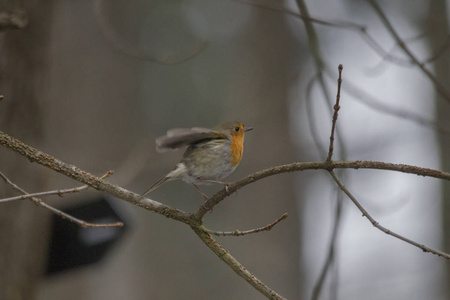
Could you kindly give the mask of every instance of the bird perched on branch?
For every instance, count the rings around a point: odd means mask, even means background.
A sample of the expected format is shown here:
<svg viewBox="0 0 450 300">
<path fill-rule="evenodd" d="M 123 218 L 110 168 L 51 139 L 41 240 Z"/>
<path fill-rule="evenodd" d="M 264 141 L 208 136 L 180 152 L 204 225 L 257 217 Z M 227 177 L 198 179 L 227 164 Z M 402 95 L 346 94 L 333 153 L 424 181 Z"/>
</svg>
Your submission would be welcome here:
<svg viewBox="0 0 450 300">
<path fill-rule="evenodd" d="M 148 189 L 142 196 L 146 195 L 167 181 L 181 179 L 191 184 L 207 199 L 208 197 L 199 189 L 197 185 L 216 183 L 228 185 L 228 183 L 220 181 L 233 172 L 240 162 L 243 154 L 244 134 L 254 128 L 246 127 L 242 124 L 238 122 L 228 122 L 210 129 L 197 127 L 191 128 L 179 128 L 168 130 L 167 135 L 156 138 L 156 151 L 163 152 L 171 149 L 174 150 L 187 145 L 189 146 L 184 153 L 183 158 L 174 169 Z"/>
</svg>

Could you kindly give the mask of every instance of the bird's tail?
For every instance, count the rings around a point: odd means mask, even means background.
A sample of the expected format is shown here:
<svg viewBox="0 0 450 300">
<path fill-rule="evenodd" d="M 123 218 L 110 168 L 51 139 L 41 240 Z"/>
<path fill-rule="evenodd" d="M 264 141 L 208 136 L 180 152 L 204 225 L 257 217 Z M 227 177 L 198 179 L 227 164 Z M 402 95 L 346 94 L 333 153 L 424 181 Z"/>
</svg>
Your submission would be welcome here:
<svg viewBox="0 0 450 300">
<path fill-rule="evenodd" d="M 171 179 L 174 179 L 169 176 L 165 176 L 158 181 L 152 186 L 143 193 L 142 196 L 144 196 L 151 192 L 167 181 Z"/>
</svg>

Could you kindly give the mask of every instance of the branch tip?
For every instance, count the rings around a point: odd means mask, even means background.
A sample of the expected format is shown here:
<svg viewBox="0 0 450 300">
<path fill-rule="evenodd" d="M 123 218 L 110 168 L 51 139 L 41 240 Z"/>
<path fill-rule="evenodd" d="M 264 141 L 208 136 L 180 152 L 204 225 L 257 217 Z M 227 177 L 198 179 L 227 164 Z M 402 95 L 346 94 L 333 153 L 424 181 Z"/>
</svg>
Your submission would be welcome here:
<svg viewBox="0 0 450 300">
<path fill-rule="evenodd" d="M 369 222 L 371 222 L 374 227 L 387 234 L 402 241 L 418 248 L 426 252 L 429 252 L 438 256 L 448 259 L 450 259 L 450 254 L 445 253 L 428 247 L 418 243 L 401 235 L 394 232 L 384 227 L 377 222 L 364 208 L 360 203 L 354 196 L 345 186 L 336 175 L 333 171 L 329 171 L 329 173 L 338 186 L 347 196 L 363 214 L 363 216 L 367 218 Z"/>
<path fill-rule="evenodd" d="M 284 213 L 283 215 L 273 222 L 265 226 L 249 230 L 243 231 L 238 230 L 230 231 L 216 231 L 208 229 L 205 227 L 202 229 L 206 232 L 217 236 L 242 236 L 250 234 L 257 233 L 263 231 L 269 231 L 276 225 L 283 220 L 287 218 L 288 214 Z"/>
<path fill-rule="evenodd" d="M 338 77 L 338 82 L 336 100 L 334 107 L 333 106 L 334 110 L 332 121 L 332 126 L 331 131 L 329 148 L 328 155 L 326 161 L 331 161 L 334 149 L 334 139 L 336 127 L 336 125 L 338 117 L 338 113 L 340 109 L 340 104 L 339 106 L 340 100 L 340 95 L 342 80 L 342 71 L 343 67 L 341 63 L 338 67 L 339 74 Z"/>
</svg>

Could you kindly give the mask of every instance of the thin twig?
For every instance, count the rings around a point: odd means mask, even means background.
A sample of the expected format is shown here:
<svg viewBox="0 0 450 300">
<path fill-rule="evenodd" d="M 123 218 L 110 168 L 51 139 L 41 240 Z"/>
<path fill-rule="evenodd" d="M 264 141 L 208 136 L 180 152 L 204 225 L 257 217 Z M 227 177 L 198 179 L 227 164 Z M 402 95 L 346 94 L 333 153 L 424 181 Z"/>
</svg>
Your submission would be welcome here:
<svg viewBox="0 0 450 300">
<path fill-rule="evenodd" d="M 419 248 L 425 252 L 434 254 L 445 258 L 450 260 L 450 254 L 445 253 L 428 247 L 422 244 L 416 242 L 394 232 L 380 225 L 364 208 L 350 192 L 339 179 L 333 171 L 329 171 L 329 173 L 333 179 L 339 187 L 350 199 L 360 211 L 364 217 L 365 217 L 371 222 L 373 226 L 385 233 L 403 241 L 414 246 Z"/>
<path fill-rule="evenodd" d="M 254 173 L 218 192 L 204 203 L 196 213 L 190 214 L 178 209 L 173 208 L 153 200 L 149 199 L 100 179 L 80 169 L 73 165 L 67 164 L 20 141 L 0 131 L 0 144 L 9 149 L 27 158 L 31 161 L 47 167 L 57 172 L 123 200 L 178 221 L 188 224 L 211 250 L 215 252 L 218 257 L 227 263 L 237 274 L 245 279 L 260 292 L 272 299 L 284 299 L 258 279 L 241 265 L 235 263 L 235 259 L 213 239 L 211 235 L 202 230 L 202 218 L 206 213 L 225 198 L 245 186 L 258 180 L 278 174 L 297 171 L 324 169 L 328 171 L 335 169 L 359 169 L 363 168 L 372 169 L 389 170 L 443 179 L 450 180 L 450 173 L 407 165 L 368 161 L 343 161 L 295 163 L 275 167 Z M 450 256 L 437 252 L 425 247 L 424 251 L 441 254 L 444 258 L 449 258 Z"/>
<path fill-rule="evenodd" d="M 334 262 L 335 256 L 335 251 L 337 239 L 339 232 L 341 222 L 342 202 L 343 194 L 340 192 L 337 193 L 336 209 L 334 222 L 332 226 L 332 233 L 330 239 L 330 243 L 328 249 L 328 254 L 316 283 L 315 284 L 313 290 L 311 300 L 318 300 L 322 291 L 326 278 L 329 273 Z M 340 109 L 340 95 L 342 80 L 342 73 L 343 67 L 341 63 L 338 67 L 338 81 L 336 99 L 332 121 L 328 155 L 326 161 L 331 163 L 334 149 L 334 135 L 336 128 L 338 116 L 338 113 Z"/>
<path fill-rule="evenodd" d="M 404 65 L 404 59 L 391 54 L 382 47 L 380 43 L 377 42 L 375 38 L 370 35 L 367 30 L 367 26 L 351 22 L 345 21 L 333 21 L 325 20 L 300 13 L 287 9 L 284 7 L 276 7 L 266 6 L 265 4 L 261 4 L 244 0 L 232 0 L 234 1 L 253 6 L 262 9 L 269 10 L 275 12 L 280 13 L 305 21 L 311 22 L 319 25 L 324 26 L 345 30 L 350 30 L 358 33 L 367 44 L 381 57 L 389 61 L 400 65 Z"/>
<path fill-rule="evenodd" d="M 112 184 L 93 175 L 80 169 L 73 165 L 65 163 L 16 139 L 0 131 L 0 144 L 18 153 L 23 156 L 28 158 L 31 162 L 35 162 L 84 184 L 86 184 L 97 190 L 105 192 L 113 196 L 131 203 L 138 206 L 176 220 L 189 224 L 190 222 L 191 214 L 185 212 L 179 209 L 176 209 L 149 198 L 145 198 L 138 194 Z"/>
<path fill-rule="evenodd" d="M 91 227 L 100 227 L 104 228 L 109 227 L 122 227 L 124 223 L 120 222 L 103 224 L 96 224 L 84 221 L 68 214 L 47 204 L 40 199 L 35 197 L 32 197 L 29 199 L 37 205 L 47 209 L 59 216 L 72 222 L 75 223 L 84 228 Z M 16 190 L 28 196 L 28 193 L 10 180 L 2 173 L 0 171 L 0 175 L 5 181 L 5 182 Z M 110 171 L 101 177 L 106 177 L 111 175 L 113 171 Z"/>
<path fill-rule="evenodd" d="M 283 8 L 269 7 L 264 5 L 242 0 L 235 0 L 235 1 L 247 4 L 258 8 L 270 10 L 281 13 L 301 19 L 306 23 L 311 22 L 321 25 L 334 27 L 332 28 L 348 29 L 357 31 L 370 47 L 382 57 L 392 62 L 399 61 L 400 65 L 404 60 L 396 57 L 387 52 L 367 31 L 366 27 L 361 25 L 349 22 L 332 22 L 315 18 L 313 18 L 301 11 L 301 14 Z M 378 4 L 373 0 L 369 0 L 369 2 L 374 8 L 380 17 L 380 18 L 399 46 L 410 59 L 412 63 L 421 69 L 421 70 L 435 86 L 439 94 L 445 99 L 450 102 L 450 97 L 446 89 L 425 66 L 425 63 L 419 61 L 413 53 L 409 49 L 397 33 Z M 297 3 L 301 9 L 303 1 L 297 0 Z"/>
<path fill-rule="evenodd" d="M 319 25 L 332 27 L 337 29 L 352 30 L 358 32 L 370 47 L 383 59 L 396 64 L 404 66 L 406 61 L 403 58 L 397 57 L 391 54 L 382 47 L 368 32 L 366 26 L 350 22 L 342 21 L 329 21 L 303 15 L 285 8 L 269 7 L 262 4 L 251 2 L 244 0 L 233 0 L 235 1 L 256 7 L 260 9 L 270 10 L 278 13 L 282 13 L 292 17 L 311 22 Z M 343 89 L 354 95 L 357 100 L 366 105 L 381 112 L 401 118 L 412 121 L 420 125 L 435 129 L 440 133 L 449 134 L 450 130 L 443 128 L 437 124 L 411 112 L 405 112 L 404 108 L 398 109 L 376 100 L 360 89 L 347 83 L 347 88 L 344 87 Z M 419 66 L 423 66 L 433 59 L 435 59 L 435 55 L 434 55 L 423 62 L 417 61 L 410 61 L 409 64 L 418 64 Z M 442 49 L 446 49 L 444 45 Z M 334 78 L 334 70 L 332 75 Z"/>
<path fill-rule="evenodd" d="M 337 119 L 338 119 L 338 114 L 340 107 L 339 102 L 340 104 L 340 95 L 342 80 L 342 76 L 341 78 L 343 67 L 341 63 L 338 67 L 339 75 L 337 82 L 338 80 L 338 85 L 336 98 L 336 102 L 334 106 L 334 111 L 332 121 L 332 126 L 331 131 L 329 148 L 328 155 L 326 161 L 331 161 L 333 153 L 334 147 L 334 137 Z"/>
<path fill-rule="evenodd" d="M 284 299 L 283 297 L 271 289 L 246 269 L 221 246 L 212 237 L 209 233 L 204 232 L 201 224 L 202 220 L 194 215 L 171 207 L 151 199 L 147 198 L 105 181 L 82 170 L 73 165 L 67 164 L 12 137 L 0 131 L 0 144 L 9 149 L 16 152 L 21 155 L 28 158 L 31 162 L 35 162 L 71 178 L 78 181 L 123 200 L 178 221 L 188 224 L 208 247 L 233 269 L 236 273 L 247 281 L 257 290 L 271 299 Z M 46 203 L 41 202 L 43 206 Z"/>
<path fill-rule="evenodd" d="M 286 213 L 279 218 L 273 222 L 265 226 L 257 228 L 251 230 L 241 231 L 237 230 L 231 231 L 216 231 L 205 228 L 205 231 L 211 234 L 218 236 L 242 236 L 250 234 L 257 233 L 263 231 L 269 231 L 277 224 L 283 220 L 287 218 L 288 214 Z"/>
<path fill-rule="evenodd" d="M 450 47 L 450 37 L 447 36 L 445 43 L 444 43 L 438 48 L 434 50 L 432 55 L 427 59 L 423 62 L 426 64 L 430 63 L 436 60 L 443 55 L 443 53 L 449 49 Z"/>
<path fill-rule="evenodd" d="M 393 171 L 446 180 L 450 181 L 450 173 L 432 169 L 403 164 L 397 164 L 373 161 L 334 161 L 328 162 L 296 162 L 269 168 L 249 175 L 238 181 L 219 191 L 204 203 L 194 215 L 197 218 L 201 219 L 204 215 L 227 197 L 247 185 L 259 180 L 279 174 L 293 172 L 311 170 L 323 170 L 346 169 L 369 169 Z M 0 135 L 0 143 L 1 141 L 1 133 Z"/>
<path fill-rule="evenodd" d="M 445 51 L 447 51 L 450 46 L 450 37 L 447 37 L 445 41 L 437 48 L 432 50 L 432 54 L 427 58 L 423 60 L 422 64 L 428 64 L 432 62 L 442 56 Z M 418 41 L 418 40 L 423 39 L 428 35 L 433 34 L 429 29 L 428 32 L 423 32 L 417 36 L 409 38 L 403 38 L 404 43 L 407 44 Z M 405 67 L 411 67 L 415 66 L 414 62 L 409 59 L 402 59 L 397 56 L 397 61 L 389 61 L 392 63 Z M 398 44 L 395 44 L 386 52 L 390 55 L 394 55 L 392 53 L 397 50 Z M 378 65 L 386 60 L 383 56 L 381 61 Z"/>
<path fill-rule="evenodd" d="M 305 27 L 308 37 L 308 43 L 314 58 L 314 63 L 317 70 L 317 76 L 320 87 L 323 94 L 323 98 L 328 106 L 332 108 L 332 102 L 331 95 L 327 87 L 325 80 L 325 73 L 327 69 L 326 65 L 324 61 L 317 33 L 312 23 L 308 8 L 304 0 L 297 0 L 296 2 L 299 8 Z M 341 146 L 341 154 L 343 160 L 346 156 L 346 150 L 344 144 L 340 135 L 336 135 Z"/>
<path fill-rule="evenodd" d="M 133 204 L 158 213 L 170 218 L 189 224 L 192 217 L 196 219 L 201 219 L 208 210 L 219 203 L 226 197 L 232 194 L 243 187 L 251 183 L 274 175 L 291 172 L 310 170 L 357 169 L 364 169 L 387 170 L 446 180 L 450 181 L 450 173 L 432 169 L 403 164 L 397 164 L 373 161 L 342 161 L 320 162 L 295 162 L 288 164 L 273 167 L 251 174 L 221 190 L 205 202 L 197 212 L 193 216 L 183 211 L 144 197 L 120 187 L 112 184 L 84 171 L 73 165 L 65 163 L 16 139 L 1 131 L 0 132 L 0 145 L 1 145 L 27 158 L 31 161 L 37 163 L 92 187 L 97 190 L 102 191 L 129 202 Z"/>
<path fill-rule="evenodd" d="M 450 96 L 447 90 L 443 84 L 437 80 L 437 78 L 425 67 L 424 63 L 420 62 L 418 58 L 411 51 L 396 31 L 384 12 L 375 0 L 369 0 L 369 2 L 372 6 L 385 26 L 388 31 L 402 50 L 411 60 L 429 79 L 434 85 L 437 91 L 446 101 L 450 102 Z"/>
<path fill-rule="evenodd" d="M 348 93 L 354 97 L 358 102 L 382 113 L 393 116 L 413 122 L 416 124 L 436 130 L 438 133 L 448 135 L 450 134 L 450 130 L 438 125 L 436 122 L 428 120 L 425 118 L 415 113 L 406 111 L 404 107 L 402 108 L 398 108 L 383 102 L 372 96 L 362 89 L 351 83 L 351 81 L 346 81 L 346 85 L 342 86 L 342 90 Z M 327 69 L 327 74 L 329 78 L 334 78 L 334 70 Z"/>
<path fill-rule="evenodd" d="M 192 229 L 207 246 L 223 261 L 234 270 L 236 274 L 243 278 L 251 285 L 269 299 L 279 300 L 286 299 L 280 295 L 276 292 L 270 288 L 257 278 L 241 264 L 225 249 L 208 233 L 206 228 L 202 225 L 198 226 L 191 226 Z"/>
<path fill-rule="evenodd" d="M 12 197 L 0 199 L 0 203 L 2 203 L 20 200 L 29 199 L 35 197 L 39 197 L 53 195 L 57 195 L 61 197 L 65 194 L 76 193 L 86 189 L 90 187 L 88 185 L 79 186 L 79 187 L 64 189 L 57 190 L 42 192 L 26 194 L 19 196 Z M 107 172 L 107 173 L 100 177 L 100 179 L 104 179 L 110 176 L 115 172 L 111 170 Z M 18 188 L 15 184 L 8 180 L 7 183 L 11 185 L 16 189 Z M 6 181 L 6 176 L 0 172 L 0 176 Z"/>
</svg>

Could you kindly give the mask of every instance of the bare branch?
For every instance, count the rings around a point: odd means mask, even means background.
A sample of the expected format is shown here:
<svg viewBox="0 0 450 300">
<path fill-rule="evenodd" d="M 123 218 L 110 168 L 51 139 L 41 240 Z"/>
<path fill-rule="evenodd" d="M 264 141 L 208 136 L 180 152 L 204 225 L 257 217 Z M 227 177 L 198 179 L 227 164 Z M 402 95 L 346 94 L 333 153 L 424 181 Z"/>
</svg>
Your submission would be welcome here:
<svg viewBox="0 0 450 300">
<path fill-rule="evenodd" d="M 312 17 L 303 13 L 298 13 L 285 8 L 266 6 L 266 5 L 244 0 L 233 0 L 235 1 L 263 9 L 285 14 L 289 16 L 311 22 L 320 25 L 341 29 L 350 30 L 358 32 L 363 40 L 382 58 L 390 62 L 401 66 L 412 65 L 417 65 L 430 78 L 433 83 L 435 83 L 434 77 L 428 70 L 424 68 L 424 65 L 435 59 L 450 46 L 450 45 L 447 41 L 440 49 L 437 49 L 435 54 L 423 62 L 421 62 L 415 57 L 395 31 L 388 21 L 389 26 L 385 23 L 389 30 L 396 40 L 397 43 L 407 55 L 411 59 L 407 60 L 400 57 L 395 56 L 381 46 L 367 31 L 367 27 L 356 23 L 345 21 L 334 21 L 324 20 L 316 17 Z M 374 0 L 369 1 L 374 3 L 379 7 Z M 384 17 L 386 16 L 381 12 Z"/>
<path fill-rule="evenodd" d="M 206 228 L 202 225 L 198 226 L 191 226 L 192 229 L 207 246 L 223 261 L 234 270 L 236 274 L 243 278 L 251 285 L 269 299 L 285 299 L 280 295 L 266 285 L 257 278 L 241 264 L 225 249 L 208 233 Z"/>
<path fill-rule="evenodd" d="M 326 277 L 329 272 L 334 261 L 334 256 L 337 238 L 339 230 L 339 226 L 341 222 L 342 200 L 342 192 L 337 194 L 336 210 L 334 222 L 332 229 L 332 233 L 328 250 L 328 254 L 322 269 L 315 285 L 314 286 L 312 296 L 312 300 L 316 300 L 319 299 Z M 336 100 L 334 107 L 334 111 L 332 120 L 332 124 L 329 147 L 328 156 L 326 161 L 331 163 L 334 149 L 334 135 L 337 121 L 338 117 L 338 113 L 340 109 L 340 95 L 342 80 L 342 73 L 343 67 L 341 63 L 338 67 L 338 74 L 339 72 L 337 83 L 338 81 Z"/>
<path fill-rule="evenodd" d="M 382 47 L 380 43 L 367 32 L 367 27 L 356 23 L 345 21 L 334 21 L 324 20 L 316 17 L 312 17 L 308 15 L 303 12 L 300 13 L 292 11 L 283 7 L 282 8 L 276 7 L 271 7 L 261 4 L 244 0 L 234 0 L 234 1 L 242 3 L 256 7 L 261 9 L 270 10 L 275 12 L 282 13 L 295 18 L 314 23 L 320 25 L 334 28 L 338 29 L 349 30 L 357 32 L 361 37 L 378 55 L 384 59 L 397 64 L 401 65 L 405 65 L 405 59 L 395 56 L 391 54 Z"/>
<path fill-rule="evenodd" d="M 96 224 L 84 221 L 61 211 L 61 210 L 55 208 L 47 204 L 40 199 L 35 197 L 32 197 L 29 199 L 37 205 L 47 209 L 59 216 L 70 221 L 79 225 L 80 226 L 85 228 L 90 227 L 100 227 L 104 228 L 109 227 L 122 227 L 124 223 L 120 222 L 103 224 Z M 8 179 L 4 174 L 0 172 L 0 176 L 4 179 L 6 183 L 15 189 L 24 194 L 29 195 L 27 192 Z M 106 177 L 113 173 L 108 172 L 102 177 Z"/>
<path fill-rule="evenodd" d="M 450 45 L 450 37 L 447 36 L 445 40 L 440 46 L 435 49 L 431 51 L 432 53 L 429 57 L 423 60 L 422 64 L 427 64 L 432 62 L 437 59 L 441 56 L 449 49 Z M 409 44 L 417 41 L 425 37 L 430 34 L 434 34 L 431 32 L 423 32 L 417 36 L 409 38 L 403 38 L 404 44 Z M 409 59 L 402 59 L 398 57 L 396 61 L 389 61 L 392 63 L 405 67 L 411 67 L 415 66 L 414 62 Z M 394 44 L 387 52 L 389 55 L 393 55 L 392 53 L 398 49 L 398 44 Z M 381 60 L 378 66 L 386 60 L 383 56 Z"/>
<path fill-rule="evenodd" d="M 35 162 L 64 175 L 74 179 L 82 183 L 90 186 L 97 190 L 102 191 L 133 204 L 168 217 L 188 224 L 191 215 L 181 210 L 173 208 L 169 206 L 148 198 L 145 198 L 140 195 L 105 181 L 89 173 L 84 171 L 73 165 L 67 164 L 20 141 L 0 131 L 0 144 L 28 158 L 31 162 Z"/>
<path fill-rule="evenodd" d="M 238 262 L 220 245 L 215 241 L 209 233 L 205 232 L 202 223 L 203 216 L 226 197 L 232 194 L 241 188 L 251 183 L 276 174 L 298 171 L 323 169 L 329 171 L 336 169 L 359 169 L 363 168 L 395 171 L 442 179 L 450 181 L 450 173 L 407 165 L 368 161 L 335 161 L 294 163 L 278 166 L 254 173 L 231 185 L 227 189 L 223 189 L 205 202 L 196 213 L 190 214 L 144 197 L 98 178 L 74 166 L 60 161 L 49 155 L 29 146 L 18 140 L 0 131 L 0 144 L 26 157 L 31 161 L 40 164 L 99 190 L 136 205 L 189 225 L 209 248 L 238 274 L 264 295 L 272 299 L 284 299 L 258 279 Z M 425 251 L 434 253 L 446 258 L 450 256 L 401 237 L 399 238 L 419 247 Z M 398 236 L 393 233 L 391 235 Z"/>
<path fill-rule="evenodd" d="M 136 205 L 179 221 L 189 224 L 192 217 L 199 220 L 203 217 L 205 213 L 219 203 L 226 197 L 232 194 L 243 187 L 251 183 L 267 177 L 290 172 L 310 170 L 357 169 L 371 169 L 395 171 L 446 180 L 450 180 L 450 174 L 442 171 L 403 164 L 399 164 L 371 161 L 347 161 L 315 162 L 296 162 L 289 164 L 277 166 L 253 173 L 223 189 L 218 192 L 201 206 L 199 210 L 193 216 L 181 210 L 176 209 L 151 199 L 143 197 L 137 194 L 103 180 L 84 171 L 73 165 L 67 164 L 20 141 L 0 131 L 0 144 L 11 150 L 16 152 L 21 155 L 26 157 L 31 161 L 37 163 L 92 187 L 97 190 L 105 192 Z"/>
<path fill-rule="evenodd" d="M 450 37 L 447 36 L 446 41 L 438 48 L 434 50 L 432 55 L 427 59 L 424 62 L 425 64 L 430 63 L 436 60 L 443 55 L 443 53 L 447 51 L 450 47 Z"/>
<path fill-rule="evenodd" d="M 310 16 L 308 8 L 304 0 L 297 0 L 296 2 L 299 9 L 301 13 L 302 18 L 301 18 L 304 23 L 308 38 L 309 43 L 308 43 L 314 58 L 314 62 L 317 70 L 317 78 L 324 97 L 326 104 L 330 107 L 332 107 L 332 100 L 325 81 L 325 76 L 327 68 L 323 58 L 317 33 L 312 23 L 312 18 Z M 342 159 L 345 159 L 346 150 L 344 144 L 340 135 L 336 135 L 338 140 L 342 146 L 341 147 L 341 155 Z"/>
<path fill-rule="evenodd" d="M 299 171 L 314 170 L 326 170 L 330 171 L 336 169 L 369 169 L 393 171 L 422 176 L 436 178 L 450 181 L 450 174 L 442 171 L 403 164 L 397 164 L 372 161 L 334 161 L 328 162 L 296 162 L 269 168 L 249 175 L 238 181 L 219 191 L 204 203 L 194 215 L 197 218 L 201 219 L 208 211 L 212 209 L 224 199 L 243 187 L 256 181 L 279 174 Z M 1 141 L 1 134 L 0 136 L 0 143 Z"/>
<path fill-rule="evenodd" d="M 250 234 L 257 233 L 263 231 L 269 231 L 277 224 L 288 217 L 287 213 L 285 213 L 279 218 L 270 224 L 267 225 L 262 227 L 256 228 L 251 230 L 241 231 L 237 230 L 233 231 L 216 231 L 208 229 L 205 226 L 205 231 L 213 235 L 220 236 L 242 236 Z"/>
<path fill-rule="evenodd" d="M 426 68 L 424 63 L 420 62 L 419 60 L 412 52 L 407 46 L 399 35 L 396 31 L 384 12 L 375 0 L 369 0 L 369 2 L 372 6 L 378 15 L 388 31 L 392 36 L 396 42 L 403 51 L 411 60 L 429 79 L 434 85 L 437 91 L 446 101 L 450 102 L 450 96 L 447 90 L 444 85 L 438 81 L 434 75 Z"/>
<path fill-rule="evenodd" d="M 443 127 L 433 121 L 428 120 L 421 116 L 412 112 L 408 112 L 405 108 L 397 108 L 391 105 L 382 102 L 369 94 L 362 89 L 351 83 L 351 81 L 346 81 L 346 85 L 342 86 L 342 90 L 348 93 L 354 97 L 358 102 L 378 111 L 383 113 L 414 122 L 416 124 L 436 130 L 438 133 L 447 135 L 450 134 L 450 130 Z M 330 69 L 327 72 L 328 77 L 334 79 L 334 71 Z"/>
<path fill-rule="evenodd" d="M 425 252 L 431 253 L 444 258 L 450 259 L 450 254 L 449 254 L 433 249 L 409 239 L 390 230 L 380 225 L 364 208 L 357 200 L 349 191 L 339 179 L 333 171 L 329 171 L 331 176 L 339 187 L 351 200 L 357 207 L 361 211 L 362 215 L 368 219 L 372 224 L 373 226 L 387 234 L 392 236 L 414 246 L 419 248 Z"/>
<path fill-rule="evenodd" d="M 424 67 L 425 64 L 432 60 L 449 46 L 450 44 L 446 43 L 436 54 L 429 58 L 424 63 L 417 60 L 407 62 L 402 58 L 394 56 L 383 48 L 367 31 L 366 26 L 350 22 L 342 21 L 328 21 L 298 13 L 285 8 L 271 7 L 256 3 L 243 0 L 234 0 L 234 1 L 250 5 L 262 9 L 270 10 L 276 12 L 285 14 L 289 16 L 314 23 L 319 25 L 332 27 L 338 29 L 350 30 L 358 32 L 362 38 L 379 56 L 388 61 L 399 65 L 404 66 L 408 63 L 410 65 L 416 65 Z M 366 105 L 381 112 L 415 122 L 417 124 L 435 129 L 440 133 L 449 134 L 450 130 L 443 128 L 434 122 L 426 119 L 421 116 L 411 112 L 407 112 L 403 109 L 398 109 L 389 105 L 381 103 L 360 89 L 348 82 L 347 87 L 342 88 L 356 97 L 357 100 Z M 320 75 L 316 75 L 315 80 L 320 79 Z M 333 72 L 331 77 L 335 78 Z M 430 78 L 430 74 L 426 75 Z"/>
<path fill-rule="evenodd" d="M 329 148 L 328 155 L 326 161 L 331 161 L 333 153 L 334 143 L 334 136 L 338 114 L 340 107 L 339 103 L 340 101 L 340 93 L 341 89 L 342 79 L 341 75 L 342 75 L 343 66 L 340 64 L 338 67 L 339 74 L 338 81 L 338 85 L 336 98 L 336 102 L 334 106 L 334 112 L 332 120 L 332 126 L 331 131 Z"/>
<path fill-rule="evenodd" d="M 0 131 L 0 144 L 11 150 L 16 152 L 23 156 L 27 157 L 30 161 L 35 162 L 92 187 L 100 191 L 103 191 L 118 198 L 178 221 L 188 224 L 208 247 L 226 263 L 240 276 L 246 280 L 257 290 L 271 299 L 285 299 L 271 289 L 257 278 L 244 267 L 234 258 L 219 244 L 214 240 L 210 234 L 204 231 L 201 219 L 193 215 L 141 196 L 118 186 L 113 185 L 82 170 L 73 165 L 69 165 L 18 140 Z M 61 217 L 67 214 L 60 212 Z M 41 205 L 47 205 L 40 200 Z"/>
<path fill-rule="evenodd" d="M 26 194 L 19 196 L 12 197 L 0 199 L 0 203 L 2 203 L 20 200 L 29 199 L 34 197 L 38 197 L 52 195 L 57 195 L 61 197 L 63 197 L 64 194 L 75 193 L 79 192 L 88 188 L 90 187 L 88 185 L 84 185 L 79 187 L 64 189 L 56 190 L 36 193 Z M 12 188 L 18 189 L 18 186 L 16 185 L 6 178 L 6 176 L 0 172 L 0 176 L 10 185 L 14 187 Z M 111 170 L 101 177 L 100 178 L 100 179 L 104 179 L 110 176 L 115 172 Z"/>
</svg>

